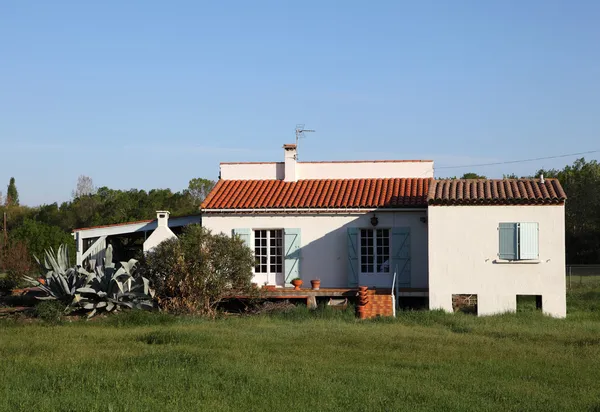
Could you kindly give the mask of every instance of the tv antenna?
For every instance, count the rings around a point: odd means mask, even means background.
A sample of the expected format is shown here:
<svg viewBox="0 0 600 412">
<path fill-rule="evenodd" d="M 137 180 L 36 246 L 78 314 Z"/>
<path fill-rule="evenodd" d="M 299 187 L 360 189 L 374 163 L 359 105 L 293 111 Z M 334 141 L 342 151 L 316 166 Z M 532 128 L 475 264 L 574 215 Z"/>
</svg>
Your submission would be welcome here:
<svg viewBox="0 0 600 412">
<path fill-rule="evenodd" d="M 298 151 L 299 139 L 304 138 L 305 138 L 304 133 L 307 132 L 315 132 L 315 130 L 307 129 L 305 129 L 305 125 L 303 124 L 297 124 L 296 127 L 295 131 L 296 137 L 296 147 L 297 153 L 296 158 L 298 158 Z"/>
</svg>

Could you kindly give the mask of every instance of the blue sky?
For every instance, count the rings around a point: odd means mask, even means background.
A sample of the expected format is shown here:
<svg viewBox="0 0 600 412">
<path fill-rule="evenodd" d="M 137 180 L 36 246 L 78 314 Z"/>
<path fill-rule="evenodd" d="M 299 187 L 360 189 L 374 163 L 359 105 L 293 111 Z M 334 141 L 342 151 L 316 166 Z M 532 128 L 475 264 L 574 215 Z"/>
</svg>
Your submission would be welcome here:
<svg viewBox="0 0 600 412">
<path fill-rule="evenodd" d="M 22 203 L 32 205 L 68 200 L 80 173 L 93 177 L 96 186 L 183 189 L 192 177 L 217 178 L 219 161 L 281 161 L 283 143 L 293 142 L 296 123 L 318 130 L 300 143 L 300 160 L 434 159 L 439 167 L 529 158 L 600 149 L 600 2 L 539 0 L 513 1 L 275 1 L 49 1 L 3 0 L 0 5 L 0 189 L 4 192 L 10 176 L 15 176 Z M 496 178 L 505 173 L 529 174 L 541 167 L 561 167 L 575 159 L 567 158 L 528 163 L 463 169 L 438 169 L 439 176 L 458 175 L 471 170 Z"/>
</svg>

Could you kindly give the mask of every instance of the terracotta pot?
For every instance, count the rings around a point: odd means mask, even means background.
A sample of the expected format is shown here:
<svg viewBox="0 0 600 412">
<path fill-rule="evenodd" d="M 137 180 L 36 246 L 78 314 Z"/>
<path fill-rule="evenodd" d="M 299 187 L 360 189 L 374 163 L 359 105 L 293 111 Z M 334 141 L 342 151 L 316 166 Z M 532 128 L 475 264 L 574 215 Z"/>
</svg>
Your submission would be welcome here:
<svg viewBox="0 0 600 412">
<path fill-rule="evenodd" d="M 276 290 L 276 286 L 274 285 L 267 285 L 263 286 L 263 288 L 265 291 L 274 291 Z"/>
<path fill-rule="evenodd" d="M 319 280 L 311 280 L 311 286 L 313 290 L 319 290 L 320 288 L 321 281 Z"/>
<path fill-rule="evenodd" d="M 38 281 L 40 284 L 45 285 L 46 283 L 45 279 L 43 278 L 39 278 Z"/>
<path fill-rule="evenodd" d="M 300 290 L 300 287 L 303 283 L 303 281 L 299 279 L 295 279 L 291 281 L 291 283 L 294 287 L 295 290 Z"/>
<path fill-rule="evenodd" d="M 368 286 L 359 286 L 359 292 L 366 292 L 368 290 Z"/>
</svg>

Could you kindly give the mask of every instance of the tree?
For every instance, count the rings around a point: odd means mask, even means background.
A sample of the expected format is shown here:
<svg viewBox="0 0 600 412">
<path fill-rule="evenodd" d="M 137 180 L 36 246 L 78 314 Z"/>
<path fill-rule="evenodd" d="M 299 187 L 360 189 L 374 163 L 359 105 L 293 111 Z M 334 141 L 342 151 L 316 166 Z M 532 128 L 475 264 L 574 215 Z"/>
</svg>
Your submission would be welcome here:
<svg viewBox="0 0 600 412">
<path fill-rule="evenodd" d="M 146 254 L 142 268 L 143 272 L 153 283 L 160 306 L 164 309 L 176 312 L 198 313 L 211 316 L 215 314 L 217 306 L 225 297 L 249 293 L 251 289 L 252 270 L 254 263 L 252 251 L 237 237 L 232 238 L 223 234 L 212 234 L 209 230 L 198 225 L 191 225 L 186 228 L 180 238 L 166 240 Z"/>
<path fill-rule="evenodd" d="M 503 179 L 519 179 L 519 178 L 516 174 L 512 173 L 508 174 L 503 174 Z"/>
<path fill-rule="evenodd" d="M 460 178 L 463 179 L 486 179 L 486 176 L 477 174 L 472 172 L 468 172 L 470 173 L 466 173 Z"/>
<path fill-rule="evenodd" d="M 536 177 L 555 178 L 559 179 L 567 196 L 565 211 L 566 245 L 567 263 L 572 264 L 600 264 L 600 164 L 594 160 L 587 162 L 582 158 L 576 160 L 572 165 L 568 165 L 562 170 L 551 169 L 547 170 L 541 169 L 536 173 Z"/>
<path fill-rule="evenodd" d="M 195 178 L 190 180 L 187 191 L 192 196 L 195 205 L 200 205 L 215 185 L 215 181 L 207 179 L 201 178 Z"/>
<path fill-rule="evenodd" d="M 24 243 L 31 254 L 41 259 L 44 255 L 44 250 L 52 248 L 56 251 L 61 244 L 65 244 L 69 249 L 70 256 L 75 256 L 75 244 L 74 239 L 71 234 L 64 231 L 59 227 L 50 225 L 27 218 L 18 226 L 10 232 L 10 241 L 16 240 Z"/>
<path fill-rule="evenodd" d="M 6 202 L 6 206 L 19 205 L 19 197 L 15 182 L 15 178 L 11 176 L 7 189 Z"/>
<path fill-rule="evenodd" d="M 74 199 L 86 196 L 95 194 L 97 192 L 97 188 L 94 186 L 92 178 L 84 175 L 79 175 L 76 188 L 72 194 Z"/>
</svg>

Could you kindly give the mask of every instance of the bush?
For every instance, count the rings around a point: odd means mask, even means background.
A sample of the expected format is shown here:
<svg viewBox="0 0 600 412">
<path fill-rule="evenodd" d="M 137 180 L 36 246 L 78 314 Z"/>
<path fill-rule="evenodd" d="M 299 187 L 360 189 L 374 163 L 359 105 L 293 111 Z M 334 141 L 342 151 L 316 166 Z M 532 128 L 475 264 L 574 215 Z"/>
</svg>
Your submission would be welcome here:
<svg viewBox="0 0 600 412">
<path fill-rule="evenodd" d="M 55 300 L 50 300 L 46 301 L 43 301 L 37 304 L 34 309 L 34 313 L 35 317 L 39 318 L 46 322 L 51 323 L 59 323 L 62 321 L 66 306 L 62 302 Z"/>
<path fill-rule="evenodd" d="M 232 238 L 222 234 L 213 235 L 209 230 L 198 225 L 191 225 L 186 228 L 179 239 L 174 238 L 163 242 L 146 255 L 142 270 L 154 285 L 159 304 L 164 309 L 178 313 L 193 313 L 214 316 L 218 305 L 224 298 L 238 294 L 246 294 L 251 292 L 252 269 L 254 262 L 252 251 L 238 238 Z"/>
<path fill-rule="evenodd" d="M 9 293 L 18 286 L 18 281 L 12 276 L 3 276 L 5 277 L 0 277 L 0 292 L 5 293 Z"/>
</svg>

